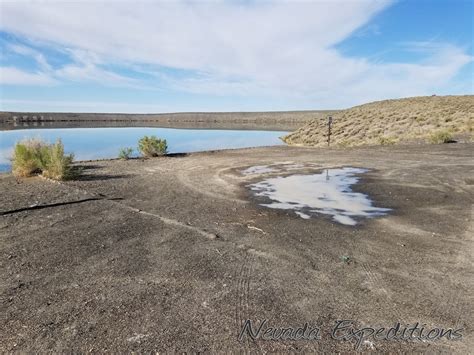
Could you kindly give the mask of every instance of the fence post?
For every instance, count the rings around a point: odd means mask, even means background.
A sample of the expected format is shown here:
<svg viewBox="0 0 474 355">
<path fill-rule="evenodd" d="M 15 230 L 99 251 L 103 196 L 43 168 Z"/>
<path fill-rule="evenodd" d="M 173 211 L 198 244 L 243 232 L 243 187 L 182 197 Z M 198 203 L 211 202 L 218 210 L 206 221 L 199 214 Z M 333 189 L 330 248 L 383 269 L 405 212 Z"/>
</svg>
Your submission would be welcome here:
<svg viewBox="0 0 474 355">
<path fill-rule="evenodd" d="M 332 116 L 328 116 L 328 136 L 327 141 L 329 147 L 330 144 L 331 129 L 332 121 Z"/>
</svg>

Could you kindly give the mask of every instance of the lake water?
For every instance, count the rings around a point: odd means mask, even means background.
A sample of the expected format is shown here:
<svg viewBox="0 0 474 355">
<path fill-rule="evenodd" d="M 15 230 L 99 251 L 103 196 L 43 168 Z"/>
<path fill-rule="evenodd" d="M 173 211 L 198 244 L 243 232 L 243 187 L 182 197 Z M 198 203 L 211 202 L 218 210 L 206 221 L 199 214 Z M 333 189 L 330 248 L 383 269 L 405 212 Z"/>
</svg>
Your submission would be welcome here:
<svg viewBox="0 0 474 355">
<path fill-rule="evenodd" d="M 50 129 L 28 129 L 22 130 L 0 131 L 0 171 L 9 171 L 11 167 L 10 159 L 14 144 L 22 139 L 31 138 L 39 138 L 52 143 L 61 138 L 67 153 L 74 153 L 75 160 L 87 160 L 118 157 L 119 149 L 125 147 L 134 147 L 134 155 L 137 156 L 137 143 L 140 138 L 146 135 L 153 135 L 167 140 L 169 153 L 182 153 L 221 149 L 240 148 L 277 145 L 285 144 L 278 138 L 288 133 L 280 131 L 225 130 L 156 128 L 135 127 L 107 128 L 80 128 Z"/>
</svg>

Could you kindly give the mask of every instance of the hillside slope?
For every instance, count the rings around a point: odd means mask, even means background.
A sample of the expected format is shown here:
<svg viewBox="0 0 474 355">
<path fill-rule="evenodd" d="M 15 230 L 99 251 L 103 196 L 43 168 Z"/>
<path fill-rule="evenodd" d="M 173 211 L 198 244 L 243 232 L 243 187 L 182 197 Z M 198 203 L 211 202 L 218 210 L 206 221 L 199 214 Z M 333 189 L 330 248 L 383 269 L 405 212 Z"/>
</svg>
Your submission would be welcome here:
<svg viewBox="0 0 474 355">
<path fill-rule="evenodd" d="M 474 117 L 474 95 L 465 96 L 441 96 L 419 97 L 380 101 L 366 104 L 341 111 L 333 115 L 333 120 L 331 138 L 331 146 L 349 146 L 387 144 L 406 141 L 428 140 L 431 135 L 438 132 L 448 131 L 455 136 L 468 136 L 472 134 Z M 283 138 L 286 143 L 292 145 L 317 146 L 327 146 L 327 119 L 316 118 L 306 125 Z"/>
</svg>

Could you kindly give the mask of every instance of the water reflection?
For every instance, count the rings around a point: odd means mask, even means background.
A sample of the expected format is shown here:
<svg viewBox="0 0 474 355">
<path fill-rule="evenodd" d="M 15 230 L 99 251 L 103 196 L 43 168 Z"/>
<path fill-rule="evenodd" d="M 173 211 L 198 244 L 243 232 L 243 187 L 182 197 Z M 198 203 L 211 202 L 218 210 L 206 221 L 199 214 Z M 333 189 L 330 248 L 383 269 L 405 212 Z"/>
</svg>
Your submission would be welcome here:
<svg viewBox="0 0 474 355">
<path fill-rule="evenodd" d="M 362 193 L 352 191 L 350 187 L 359 181 L 357 174 L 366 173 L 366 169 L 345 167 L 347 168 L 329 169 L 317 174 L 303 175 L 298 174 L 286 176 L 280 176 L 268 178 L 260 182 L 249 185 L 250 189 L 255 192 L 256 196 L 266 197 L 273 202 L 260 204 L 270 208 L 292 210 L 301 218 L 308 219 L 317 214 L 322 214 L 331 216 L 333 220 L 339 223 L 352 226 L 357 224 L 357 218 L 380 216 L 385 214 L 391 209 L 374 207 L 368 196 Z"/>
</svg>

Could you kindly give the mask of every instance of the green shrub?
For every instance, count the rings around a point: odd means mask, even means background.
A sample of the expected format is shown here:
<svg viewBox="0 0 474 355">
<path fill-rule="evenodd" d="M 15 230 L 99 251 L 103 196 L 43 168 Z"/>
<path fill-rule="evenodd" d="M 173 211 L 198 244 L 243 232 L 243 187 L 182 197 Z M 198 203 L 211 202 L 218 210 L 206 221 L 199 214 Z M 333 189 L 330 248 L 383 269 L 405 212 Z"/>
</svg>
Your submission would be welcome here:
<svg viewBox="0 0 474 355">
<path fill-rule="evenodd" d="M 430 143 L 435 144 L 448 143 L 453 141 L 453 137 L 452 133 L 448 130 L 438 130 L 440 131 L 433 132 L 429 137 L 429 139 Z"/>
<path fill-rule="evenodd" d="M 72 178 L 75 176 L 75 172 L 73 170 L 72 163 L 74 158 L 72 154 L 66 155 L 64 152 L 64 146 L 60 139 L 55 144 L 49 145 L 46 151 L 46 163 L 43 167 L 42 171 L 42 175 L 49 178 L 56 180 L 67 180 Z"/>
<path fill-rule="evenodd" d="M 72 167 L 73 155 L 68 155 L 64 154 L 64 147 L 60 139 L 55 144 L 48 144 L 37 139 L 28 139 L 15 144 L 12 162 L 12 171 L 15 176 L 20 177 L 26 177 L 38 174 L 41 174 L 46 177 L 56 180 L 64 180 L 72 178 L 75 174 Z"/>
<path fill-rule="evenodd" d="M 154 136 L 145 136 L 139 140 L 138 145 L 138 149 L 144 157 L 153 157 L 163 155 L 167 153 L 167 143 L 165 139 L 161 139 Z"/>
<path fill-rule="evenodd" d="M 47 145 L 38 139 L 26 139 L 28 140 L 21 141 L 15 144 L 13 153 L 12 164 L 12 171 L 15 176 L 20 177 L 28 177 L 40 173 L 44 165 L 45 149 L 47 149 Z"/>
<path fill-rule="evenodd" d="M 379 144 L 382 145 L 394 145 L 397 141 L 396 139 L 392 137 L 380 136 L 378 139 Z"/>
<path fill-rule="evenodd" d="M 130 159 L 131 156 L 133 152 L 133 148 L 129 147 L 125 147 L 120 149 L 118 157 L 121 159 L 126 160 Z"/>
</svg>

